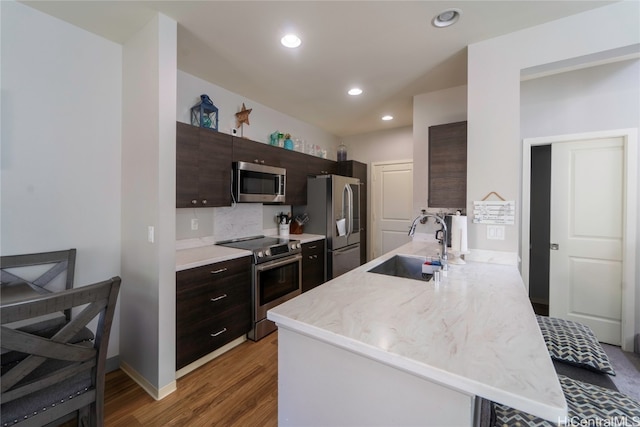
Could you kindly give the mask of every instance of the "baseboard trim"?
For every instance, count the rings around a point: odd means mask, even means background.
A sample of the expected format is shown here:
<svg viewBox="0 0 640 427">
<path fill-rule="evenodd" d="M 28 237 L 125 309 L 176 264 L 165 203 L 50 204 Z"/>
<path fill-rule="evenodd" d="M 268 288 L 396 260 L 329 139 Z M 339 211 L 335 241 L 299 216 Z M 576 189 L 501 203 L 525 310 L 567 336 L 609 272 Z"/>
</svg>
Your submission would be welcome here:
<svg viewBox="0 0 640 427">
<path fill-rule="evenodd" d="M 176 371 L 176 379 L 180 378 L 185 375 L 191 372 L 223 354 L 224 353 L 241 344 L 247 340 L 246 335 L 244 335 L 236 339 L 223 346 L 201 358 L 182 368 Z"/>
<path fill-rule="evenodd" d="M 159 389 L 154 386 L 150 383 L 141 375 L 134 369 L 130 366 L 124 362 L 121 361 L 120 368 L 124 372 L 134 381 L 142 388 L 152 397 L 156 400 L 160 400 L 177 390 L 177 383 L 175 380 L 171 382 L 165 386 Z"/>
</svg>

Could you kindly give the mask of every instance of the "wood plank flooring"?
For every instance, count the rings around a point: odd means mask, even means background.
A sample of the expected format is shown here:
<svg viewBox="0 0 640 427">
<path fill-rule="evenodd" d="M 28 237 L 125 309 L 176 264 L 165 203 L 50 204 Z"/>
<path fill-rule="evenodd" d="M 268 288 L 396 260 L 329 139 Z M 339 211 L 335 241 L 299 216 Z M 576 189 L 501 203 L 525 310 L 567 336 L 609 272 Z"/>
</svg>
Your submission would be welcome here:
<svg viewBox="0 0 640 427">
<path fill-rule="evenodd" d="M 177 380 L 177 391 L 159 401 L 153 399 L 121 370 L 108 373 L 106 379 L 105 404 L 105 423 L 106 427 L 207 426 L 277 426 L 277 331 L 257 342 L 247 341 L 196 370 Z"/>
</svg>

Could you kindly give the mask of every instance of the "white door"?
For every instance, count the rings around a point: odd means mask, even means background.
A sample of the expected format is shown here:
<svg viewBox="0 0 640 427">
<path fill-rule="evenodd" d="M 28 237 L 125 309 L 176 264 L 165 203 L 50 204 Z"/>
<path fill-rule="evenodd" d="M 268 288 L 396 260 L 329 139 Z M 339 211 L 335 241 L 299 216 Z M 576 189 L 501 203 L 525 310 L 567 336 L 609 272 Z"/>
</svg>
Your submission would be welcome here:
<svg viewBox="0 0 640 427">
<path fill-rule="evenodd" d="M 398 163 L 372 164 L 372 199 L 371 203 L 372 209 L 372 234 L 373 238 L 372 251 L 372 258 L 377 257 L 398 247 L 410 241 L 408 234 L 413 217 L 413 162 L 408 162 Z"/>
<path fill-rule="evenodd" d="M 623 139 L 618 137 L 568 142 L 552 143 L 551 233 L 549 303 L 550 316 L 581 322 L 591 327 L 600 341 L 615 345 L 621 345 L 623 254 L 623 230 L 625 158 Z M 552 245 L 557 244 L 557 251 Z"/>
</svg>

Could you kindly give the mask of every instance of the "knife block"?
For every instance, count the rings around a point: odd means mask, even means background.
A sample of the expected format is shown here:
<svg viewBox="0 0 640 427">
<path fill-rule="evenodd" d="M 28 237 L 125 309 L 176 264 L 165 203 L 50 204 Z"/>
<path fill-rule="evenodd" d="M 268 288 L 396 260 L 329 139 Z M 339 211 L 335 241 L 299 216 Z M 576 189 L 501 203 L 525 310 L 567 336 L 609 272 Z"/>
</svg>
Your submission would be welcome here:
<svg viewBox="0 0 640 427">
<path fill-rule="evenodd" d="M 290 224 L 290 233 L 293 234 L 303 234 L 303 226 L 298 224 L 296 221 L 292 221 Z"/>
</svg>

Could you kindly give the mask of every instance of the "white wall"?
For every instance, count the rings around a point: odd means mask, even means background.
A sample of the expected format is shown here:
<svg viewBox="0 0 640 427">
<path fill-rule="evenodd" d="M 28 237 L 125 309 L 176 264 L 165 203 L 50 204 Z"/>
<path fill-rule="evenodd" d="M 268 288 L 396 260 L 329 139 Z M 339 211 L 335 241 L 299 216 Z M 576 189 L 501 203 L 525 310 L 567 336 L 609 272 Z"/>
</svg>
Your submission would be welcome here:
<svg viewBox="0 0 640 427">
<path fill-rule="evenodd" d="M 520 118 L 520 74 L 522 69 L 615 49 L 639 43 L 638 19 L 640 3 L 635 2 L 620 2 L 493 39 L 470 45 L 468 49 L 468 160 L 467 196 L 469 209 L 473 200 L 479 200 L 493 190 L 509 200 L 516 200 L 518 210 L 520 206 L 521 146 Z M 514 226 L 506 226 L 506 239 L 502 241 L 486 239 L 486 225 L 469 225 L 469 247 L 473 248 L 504 251 L 517 253 L 519 219 Z"/>
<path fill-rule="evenodd" d="M 349 136 L 342 140 L 347 148 L 347 160 L 354 160 L 371 165 L 372 162 L 376 162 L 392 160 L 409 160 L 413 158 L 413 150 L 414 138 L 411 126 L 407 126 L 391 129 Z"/>
<path fill-rule="evenodd" d="M 252 109 L 249 118 L 250 125 L 244 124 L 243 129 L 243 136 L 252 140 L 265 143 L 269 143 L 269 135 L 277 130 L 283 133 L 289 133 L 294 137 L 299 137 L 320 147 L 327 150 L 329 159 L 336 160 L 337 137 L 317 127 L 277 111 L 206 81 L 182 71 L 178 71 L 177 121 L 190 123 L 190 108 L 200 101 L 200 94 L 207 94 L 219 110 L 219 131 L 229 134 L 236 125 L 235 113 L 240 112 L 243 102 L 247 109 Z"/>
<path fill-rule="evenodd" d="M 481 198 L 490 191 L 497 191 L 508 199 L 516 200 L 517 209 L 521 208 L 521 160 L 522 152 L 520 114 L 520 80 L 521 70 L 564 61 L 570 59 L 617 51 L 622 48 L 639 45 L 638 17 L 640 13 L 640 2 L 621 2 L 469 46 L 468 73 L 468 209 L 471 201 Z M 486 226 L 469 224 L 469 247 L 474 248 L 505 251 L 517 254 L 519 218 L 515 225 L 506 227 L 506 241 L 486 240 Z M 640 315 L 636 314 L 636 334 L 640 329 Z M 637 277 L 636 290 L 640 286 Z M 570 102 L 581 102 L 575 99 Z"/>
<path fill-rule="evenodd" d="M 413 100 L 413 130 L 414 144 L 413 148 L 414 168 L 414 195 L 413 208 L 417 215 L 422 207 L 428 207 L 428 130 L 430 126 L 439 125 L 467 120 L 467 86 L 459 86 L 438 91 L 416 95 Z"/>
<path fill-rule="evenodd" d="M 143 28 L 126 41 L 123 48 L 123 122 L 122 145 L 123 154 L 122 229 L 122 272 L 124 287 L 122 294 L 122 323 L 127 326 L 121 330 L 121 362 L 123 369 L 136 378 L 157 398 L 175 389 L 175 175 L 176 168 L 175 147 L 176 128 L 175 124 L 177 52 L 177 22 L 159 13 Z M 148 239 L 148 226 L 155 229 L 154 242 Z"/>
<path fill-rule="evenodd" d="M 521 138 L 528 138 L 590 132 L 595 131 L 640 127 L 640 60 L 635 59 L 596 66 L 521 82 Z"/>
<path fill-rule="evenodd" d="M 1 251 L 3 255 L 77 248 L 75 284 L 80 286 L 120 275 L 121 137 L 122 47 L 118 45 L 19 3 L 2 1 L 0 5 L 2 45 L 1 84 L 2 97 L 1 118 Z M 119 354 L 119 318 L 117 309 L 108 350 L 108 358 Z"/>
<path fill-rule="evenodd" d="M 640 60 L 635 59 L 595 66 L 570 72 L 566 72 L 523 82 L 521 86 L 521 126 L 522 138 L 540 137 L 629 128 L 640 128 Z M 636 269 L 636 307 L 640 307 L 640 269 Z M 640 251 L 636 251 L 635 265 L 640 265 Z M 640 329 L 640 312 L 636 320 L 636 334 Z M 640 242 L 640 225 L 636 242 Z M 640 164 L 640 157 L 636 163 Z"/>
</svg>

